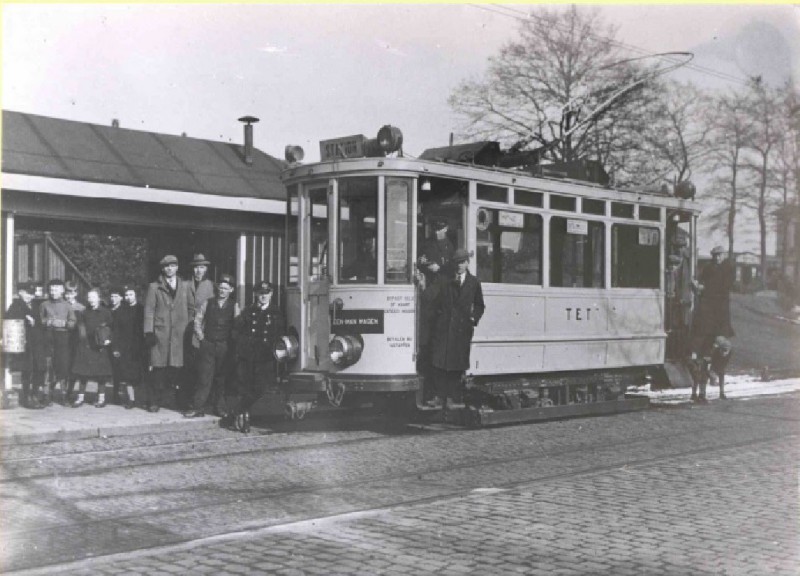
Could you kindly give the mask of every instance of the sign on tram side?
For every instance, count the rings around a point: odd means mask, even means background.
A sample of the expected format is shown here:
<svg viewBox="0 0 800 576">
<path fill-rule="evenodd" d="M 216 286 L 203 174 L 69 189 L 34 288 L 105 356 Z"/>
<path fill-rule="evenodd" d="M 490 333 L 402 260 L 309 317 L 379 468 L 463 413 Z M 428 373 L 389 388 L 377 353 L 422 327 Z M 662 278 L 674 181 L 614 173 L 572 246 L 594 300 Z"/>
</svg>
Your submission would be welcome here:
<svg viewBox="0 0 800 576">
<path fill-rule="evenodd" d="M 325 140 L 320 140 L 320 155 L 321 161 L 326 161 L 336 159 L 364 157 L 366 150 L 367 137 L 363 135 L 352 135 L 354 136 L 343 137 Z"/>
</svg>

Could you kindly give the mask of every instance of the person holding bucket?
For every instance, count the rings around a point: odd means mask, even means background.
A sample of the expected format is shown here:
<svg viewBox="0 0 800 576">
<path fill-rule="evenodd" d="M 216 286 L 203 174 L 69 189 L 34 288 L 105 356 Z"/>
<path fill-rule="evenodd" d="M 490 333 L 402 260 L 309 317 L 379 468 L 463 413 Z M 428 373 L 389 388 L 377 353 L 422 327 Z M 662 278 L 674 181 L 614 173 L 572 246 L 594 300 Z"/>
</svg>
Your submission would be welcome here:
<svg viewBox="0 0 800 576">
<path fill-rule="evenodd" d="M 9 369 L 21 372 L 22 389 L 19 403 L 24 407 L 35 409 L 43 407 L 37 397 L 43 384 L 47 366 L 42 327 L 40 319 L 39 302 L 34 299 L 35 287 L 29 283 L 19 283 L 17 289 L 18 298 L 14 300 L 6 312 L 4 326 L 4 357 L 11 359 Z"/>
</svg>

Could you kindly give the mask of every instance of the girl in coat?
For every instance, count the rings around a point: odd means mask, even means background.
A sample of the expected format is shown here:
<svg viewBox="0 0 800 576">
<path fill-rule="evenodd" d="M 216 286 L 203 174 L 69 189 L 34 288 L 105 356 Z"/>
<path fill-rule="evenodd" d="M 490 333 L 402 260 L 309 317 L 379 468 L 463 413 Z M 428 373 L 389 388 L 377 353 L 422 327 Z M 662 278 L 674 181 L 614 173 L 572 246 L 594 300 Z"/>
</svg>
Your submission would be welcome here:
<svg viewBox="0 0 800 576">
<path fill-rule="evenodd" d="M 72 372 L 81 379 L 80 389 L 72 406 L 77 408 L 83 404 L 86 390 L 86 382 L 95 382 L 97 386 L 97 398 L 95 406 L 101 408 L 106 406 L 105 389 L 106 384 L 112 377 L 112 369 L 109 351 L 111 343 L 113 320 L 111 311 L 101 305 L 100 294 L 98 288 L 93 288 L 88 291 L 87 296 L 88 305 L 84 312 L 78 325 L 78 343 Z"/>
<path fill-rule="evenodd" d="M 112 308 L 113 324 L 112 351 L 114 372 L 118 387 L 126 392 L 125 408 L 129 409 L 135 407 L 136 397 L 135 391 L 141 382 L 144 364 L 143 308 L 137 301 L 136 289 L 130 285 L 116 290 L 120 299 L 120 304 Z"/>
</svg>

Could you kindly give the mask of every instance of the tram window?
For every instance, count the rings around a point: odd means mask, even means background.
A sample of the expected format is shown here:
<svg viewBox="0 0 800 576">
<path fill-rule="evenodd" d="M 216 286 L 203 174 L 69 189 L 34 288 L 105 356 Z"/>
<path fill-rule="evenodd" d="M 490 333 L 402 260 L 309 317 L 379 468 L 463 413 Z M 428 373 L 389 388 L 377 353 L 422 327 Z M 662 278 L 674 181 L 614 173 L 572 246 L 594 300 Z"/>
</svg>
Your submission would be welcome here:
<svg viewBox="0 0 800 576">
<path fill-rule="evenodd" d="M 328 213 L 328 189 L 327 186 L 309 190 L 309 200 L 311 207 L 311 221 L 309 274 L 312 279 L 318 279 L 327 275 L 328 231 L 329 226 Z"/>
<path fill-rule="evenodd" d="M 612 202 L 611 211 L 613 217 L 624 218 L 634 218 L 634 205 L 632 204 L 616 202 Z"/>
<path fill-rule="evenodd" d="M 543 195 L 541 192 L 537 192 L 521 190 L 515 190 L 514 195 L 514 203 L 518 205 L 532 207 L 543 207 Z"/>
<path fill-rule="evenodd" d="M 550 221 L 550 285 L 556 287 L 602 288 L 604 284 L 604 223 L 560 217 L 552 217 Z"/>
<path fill-rule="evenodd" d="M 337 222 L 338 226 L 338 238 L 340 250 L 338 260 L 339 264 L 338 279 L 340 283 L 377 284 L 377 207 L 378 181 L 377 177 L 361 177 L 339 179 L 339 201 Z"/>
<path fill-rule="evenodd" d="M 654 221 L 658 222 L 661 218 L 661 210 L 659 207 L 645 206 L 639 206 L 639 217 L 641 220 Z"/>
<path fill-rule="evenodd" d="M 605 201 L 596 199 L 584 198 L 582 201 L 582 212 L 584 213 L 598 215 L 605 215 Z"/>
<path fill-rule="evenodd" d="M 298 220 L 299 211 L 298 198 L 298 189 L 297 185 L 288 186 L 287 223 L 287 230 L 286 228 L 287 241 L 288 285 L 297 285 L 298 281 Z"/>
<path fill-rule="evenodd" d="M 551 194 L 550 197 L 550 208 L 554 210 L 569 211 L 573 212 L 576 211 L 576 198 Z"/>
<path fill-rule="evenodd" d="M 542 219 L 540 215 L 484 208 L 480 208 L 478 213 L 476 241 L 477 249 L 476 261 L 478 278 L 483 282 L 515 284 L 542 285 Z"/>
<path fill-rule="evenodd" d="M 612 229 L 612 286 L 626 288 L 659 288 L 660 282 L 660 233 L 657 228 L 618 224 L 613 224 Z"/>
<path fill-rule="evenodd" d="M 478 183 L 476 191 L 477 199 L 487 201 L 503 203 L 508 203 L 508 189 L 504 187 L 495 186 Z"/>
<path fill-rule="evenodd" d="M 386 178 L 385 251 L 385 284 L 396 284 L 411 283 L 411 234 L 410 219 L 412 182 L 410 179 Z"/>
</svg>

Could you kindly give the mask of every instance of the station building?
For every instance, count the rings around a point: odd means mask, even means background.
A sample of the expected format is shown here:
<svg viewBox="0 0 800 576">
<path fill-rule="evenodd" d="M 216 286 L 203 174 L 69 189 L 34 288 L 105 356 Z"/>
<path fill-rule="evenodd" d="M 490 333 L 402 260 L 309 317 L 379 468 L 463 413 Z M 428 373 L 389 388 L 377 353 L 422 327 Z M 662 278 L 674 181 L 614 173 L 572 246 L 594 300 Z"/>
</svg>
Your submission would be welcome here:
<svg viewBox="0 0 800 576">
<path fill-rule="evenodd" d="M 166 254 L 175 254 L 181 262 L 179 274 L 188 278 L 193 254 L 202 253 L 210 260 L 209 277 L 213 280 L 224 272 L 236 275 L 240 305 L 251 301 L 253 284 L 264 279 L 283 285 L 285 191 L 279 178 L 284 163 L 252 146 L 253 125 L 247 125 L 242 143 L 215 141 L 122 128 L 116 121 L 106 126 L 10 111 L 2 111 L 2 301 L 5 310 L 15 295 L 17 282 L 30 281 L 44 289 L 48 280 L 56 277 L 77 282 L 84 289 L 94 283 L 106 289 L 110 284 L 133 283 L 143 288 L 159 274 L 159 260 Z M 100 278 L 89 269 L 96 264 L 91 251 L 103 252 L 112 244 L 137 249 L 121 253 L 134 254 L 129 270 Z"/>
</svg>

